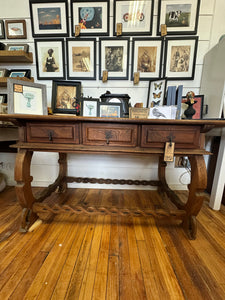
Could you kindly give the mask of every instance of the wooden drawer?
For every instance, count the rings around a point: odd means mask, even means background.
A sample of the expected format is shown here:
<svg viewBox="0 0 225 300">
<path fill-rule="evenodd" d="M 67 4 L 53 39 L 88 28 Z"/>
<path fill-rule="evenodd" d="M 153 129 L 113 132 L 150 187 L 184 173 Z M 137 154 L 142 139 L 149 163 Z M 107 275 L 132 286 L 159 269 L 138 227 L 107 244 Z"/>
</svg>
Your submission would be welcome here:
<svg viewBox="0 0 225 300">
<path fill-rule="evenodd" d="M 156 147 L 163 148 L 165 147 L 165 143 L 170 141 L 170 137 L 175 144 L 175 148 L 200 148 L 200 130 L 198 126 L 175 126 L 165 125 L 161 126 L 155 125 L 142 125 L 141 144 L 142 147 Z"/>
<path fill-rule="evenodd" d="M 86 145 L 103 145 L 116 146 L 135 147 L 137 144 L 137 125 L 123 124 L 111 124 L 103 123 L 105 124 L 88 123 L 84 123 L 82 128 L 83 144 Z"/>
<path fill-rule="evenodd" d="M 79 144 L 79 126 L 78 124 L 56 123 L 27 123 L 27 142 L 33 142 L 50 143 L 48 142 L 57 143 L 68 143 Z"/>
</svg>

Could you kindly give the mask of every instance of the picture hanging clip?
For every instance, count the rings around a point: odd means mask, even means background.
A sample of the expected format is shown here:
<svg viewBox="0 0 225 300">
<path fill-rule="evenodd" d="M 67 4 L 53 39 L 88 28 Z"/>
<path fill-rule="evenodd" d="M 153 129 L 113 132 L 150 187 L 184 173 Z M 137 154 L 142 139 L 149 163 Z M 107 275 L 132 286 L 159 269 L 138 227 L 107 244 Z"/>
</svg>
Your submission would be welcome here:
<svg viewBox="0 0 225 300">
<path fill-rule="evenodd" d="M 167 35 L 167 25 L 165 24 L 161 24 L 161 36 L 163 37 Z"/>
<path fill-rule="evenodd" d="M 140 80 L 140 72 L 135 72 L 134 75 L 134 84 L 138 84 Z"/>
<path fill-rule="evenodd" d="M 122 23 L 117 23 L 117 36 L 121 36 L 122 34 Z"/>
<path fill-rule="evenodd" d="M 106 70 L 103 71 L 102 82 L 106 82 L 108 79 L 108 71 Z"/>
<path fill-rule="evenodd" d="M 78 37 L 80 35 L 80 31 L 81 29 L 80 25 L 75 25 L 75 37 Z"/>
</svg>

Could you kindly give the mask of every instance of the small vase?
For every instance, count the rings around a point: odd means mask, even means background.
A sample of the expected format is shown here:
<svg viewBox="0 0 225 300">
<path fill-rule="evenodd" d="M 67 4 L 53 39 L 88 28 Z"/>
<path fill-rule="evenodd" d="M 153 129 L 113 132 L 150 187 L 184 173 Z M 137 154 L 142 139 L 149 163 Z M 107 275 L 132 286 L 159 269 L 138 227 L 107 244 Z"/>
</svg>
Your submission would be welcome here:
<svg viewBox="0 0 225 300">
<path fill-rule="evenodd" d="M 191 101 L 187 101 L 184 103 L 188 105 L 188 108 L 184 111 L 184 115 L 185 115 L 187 119 L 192 119 L 193 115 L 197 112 L 196 111 L 193 107 L 194 104 L 198 102 L 196 101 L 194 101 L 194 103 L 189 102 Z"/>
</svg>

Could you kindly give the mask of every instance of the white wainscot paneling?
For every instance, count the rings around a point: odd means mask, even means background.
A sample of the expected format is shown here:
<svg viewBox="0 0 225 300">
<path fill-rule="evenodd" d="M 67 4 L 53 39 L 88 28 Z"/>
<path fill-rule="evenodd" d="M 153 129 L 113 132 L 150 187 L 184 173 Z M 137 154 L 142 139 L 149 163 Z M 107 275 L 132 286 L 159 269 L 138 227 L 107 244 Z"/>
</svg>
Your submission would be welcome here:
<svg viewBox="0 0 225 300">
<path fill-rule="evenodd" d="M 214 11 L 214 8 L 215 0 L 201 0 L 200 11 L 200 15 L 213 15 Z"/>
<path fill-rule="evenodd" d="M 204 59 L 205 54 L 206 54 L 209 49 L 209 41 L 199 41 L 198 44 L 197 54 L 196 63 L 198 65 L 203 65 Z"/>
<path fill-rule="evenodd" d="M 199 17 L 198 33 L 199 39 L 200 40 L 210 40 L 211 29 L 212 23 L 212 16 L 207 16 L 203 15 Z"/>
<path fill-rule="evenodd" d="M 29 18 L 30 16 L 29 5 L 29 1 L 27 0 L 21 0 L 17 1 L 13 0 L 0 0 L 0 18 L 4 18 L 15 19 Z"/>
</svg>

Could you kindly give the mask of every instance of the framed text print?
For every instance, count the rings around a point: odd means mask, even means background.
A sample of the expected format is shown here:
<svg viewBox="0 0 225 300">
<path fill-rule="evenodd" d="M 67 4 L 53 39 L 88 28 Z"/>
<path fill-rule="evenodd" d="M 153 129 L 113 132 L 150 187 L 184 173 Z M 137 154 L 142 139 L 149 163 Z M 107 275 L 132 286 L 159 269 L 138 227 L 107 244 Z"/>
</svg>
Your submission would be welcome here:
<svg viewBox="0 0 225 300">
<path fill-rule="evenodd" d="M 167 35 L 191 35 L 197 33 L 197 29 L 199 16 L 200 0 L 159 0 L 158 9 L 159 14 L 158 18 L 157 29 L 157 35 L 161 35 L 161 24 L 165 24 L 167 27 Z"/>
<path fill-rule="evenodd" d="M 166 38 L 165 48 L 164 63 L 164 77 L 171 80 L 190 80 L 194 79 L 195 69 L 198 41 L 198 35 L 193 37 L 170 37 Z"/>
<path fill-rule="evenodd" d="M 113 34 L 117 36 L 117 24 L 122 24 L 122 35 L 151 35 L 152 33 L 153 12 L 154 8 L 154 0 L 142 0 L 138 1 L 134 0 L 129 1 L 119 0 L 114 0 L 114 15 Z"/>
</svg>

